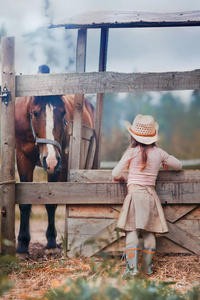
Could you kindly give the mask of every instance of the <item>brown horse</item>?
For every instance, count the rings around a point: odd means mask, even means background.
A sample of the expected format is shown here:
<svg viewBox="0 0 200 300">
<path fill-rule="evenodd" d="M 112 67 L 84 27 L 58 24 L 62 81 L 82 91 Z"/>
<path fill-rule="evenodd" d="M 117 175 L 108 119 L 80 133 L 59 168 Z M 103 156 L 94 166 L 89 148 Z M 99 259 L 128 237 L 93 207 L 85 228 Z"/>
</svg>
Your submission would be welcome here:
<svg viewBox="0 0 200 300">
<path fill-rule="evenodd" d="M 17 164 L 20 180 L 22 182 L 33 182 L 33 172 L 36 165 L 42 166 L 47 172 L 49 182 L 66 181 L 67 177 L 67 161 L 65 151 L 69 143 L 69 121 L 73 120 L 74 102 L 74 96 L 70 95 L 65 95 L 61 96 L 49 96 L 27 97 L 16 98 L 15 113 L 16 141 L 16 148 Z M 30 240 L 29 225 L 29 220 L 31 208 L 30 204 L 19 205 L 20 209 L 20 227 L 17 250 L 18 253 L 28 253 L 28 248 Z M 56 205 L 49 205 L 46 205 L 48 216 L 48 227 L 46 232 L 47 242 L 46 249 L 51 249 L 57 247 L 56 241 L 55 216 Z M 94 128 L 94 108 L 88 100 L 84 98 L 83 115 L 83 123 L 89 127 Z"/>
</svg>

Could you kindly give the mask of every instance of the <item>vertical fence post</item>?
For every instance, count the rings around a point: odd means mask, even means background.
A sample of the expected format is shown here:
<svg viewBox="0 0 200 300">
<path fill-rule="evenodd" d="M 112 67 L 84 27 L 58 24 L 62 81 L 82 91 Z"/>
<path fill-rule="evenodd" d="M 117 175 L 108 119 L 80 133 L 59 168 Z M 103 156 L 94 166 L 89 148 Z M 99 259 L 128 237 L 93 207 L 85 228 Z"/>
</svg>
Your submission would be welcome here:
<svg viewBox="0 0 200 300">
<path fill-rule="evenodd" d="M 7 241 L 13 242 L 13 245 L 5 244 L 1 246 L 1 254 L 14 254 L 15 252 L 15 182 L 15 41 L 14 37 L 3 37 L 1 40 L 1 91 L 5 88 L 9 91 L 11 91 L 11 97 L 10 101 L 6 105 L 2 99 L 1 108 L 1 180 L 2 184 L 1 191 L 1 234 L 4 240 L 9 240 Z"/>
<path fill-rule="evenodd" d="M 70 138 L 69 152 L 68 169 L 68 181 L 69 179 L 69 173 L 70 169 L 79 169 L 81 161 L 81 153 L 82 131 L 82 124 L 83 108 L 83 104 L 84 94 L 76 94 L 74 101 L 74 107 L 73 126 L 72 135 Z M 77 44 L 76 61 L 76 72 L 85 72 L 86 62 L 86 57 L 87 35 L 87 29 L 79 29 L 78 32 Z M 68 223 L 69 207 L 70 206 L 66 205 L 65 222 L 65 235 L 64 239 L 65 241 L 64 246 L 65 244 L 65 254 L 68 250 Z"/>
<path fill-rule="evenodd" d="M 96 151 L 93 165 L 94 169 L 99 169 L 100 165 L 100 155 L 101 133 L 102 122 L 103 106 L 104 95 L 102 92 L 101 94 L 97 94 L 96 113 L 95 124 L 96 144 Z M 99 72 L 103 72 L 106 71 L 107 58 L 108 38 L 109 32 L 109 28 L 106 27 L 101 29 L 101 37 L 100 46 L 99 65 Z"/>
<path fill-rule="evenodd" d="M 79 169 L 80 167 L 81 148 L 82 134 L 82 125 L 83 105 L 83 101 L 84 95 L 82 94 L 75 94 L 74 107 L 73 126 L 72 141 L 70 159 L 70 168 L 73 169 Z M 76 71 L 79 72 L 85 72 L 86 59 L 86 55 L 87 33 L 87 29 L 80 29 L 78 32 L 77 46 L 76 61 Z"/>
</svg>

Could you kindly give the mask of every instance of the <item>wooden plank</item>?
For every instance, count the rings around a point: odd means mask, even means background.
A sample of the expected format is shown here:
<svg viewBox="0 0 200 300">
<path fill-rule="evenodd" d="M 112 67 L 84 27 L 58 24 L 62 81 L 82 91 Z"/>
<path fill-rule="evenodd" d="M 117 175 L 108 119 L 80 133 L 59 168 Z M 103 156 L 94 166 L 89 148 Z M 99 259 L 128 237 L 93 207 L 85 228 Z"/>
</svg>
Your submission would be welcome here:
<svg viewBox="0 0 200 300">
<path fill-rule="evenodd" d="M 198 207 L 198 205 L 168 205 L 164 207 L 164 210 L 165 218 L 172 223 L 176 222 L 178 220 Z"/>
<path fill-rule="evenodd" d="M 90 142 L 88 150 L 86 159 L 85 164 L 85 169 L 91 169 L 93 165 L 95 153 L 96 151 L 96 140 L 95 136 L 91 136 Z"/>
<path fill-rule="evenodd" d="M 169 231 L 168 235 L 167 233 L 166 236 L 167 238 L 173 241 L 179 245 L 189 250 L 198 255 L 200 255 L 200 239 L 182 229 L 174 224 L 171 224 L 170 222 L 166 222 L 168 223 Z"/>
<path fill-rule="evenodd" d="M 102 230 L 92 237 L 87 240 L 79 246 L 75 248 L 70 251 L 69 256 L 74 256 L 75 254 L 79 254 L 88 257 L 90 257 L 94 255 L 111 243 L 112 243 L 121 237 L 125 235 L 126 234 L 122 232 L 118 233 L 114 230 L 116 226 L 117 221 L 114 221 L 113 223 Z"/>
<path fill-rule="evenodd" d="M 110 206 L 100 205 L 75 205 L 77 206 L 70 205 L 69 208 L 69 217 L 72 218 L 94 218 L 113 219 L 117 219 L 119 216 L 119 211 L 118 211 Z"/>
<path fill-rule="evenodd" d="M 127 93 L 134 92 L 157 91 L 182 90 L 191 90 L 200 89 L 200 70 L 180 72 L 141 73 L 128 73 L 106 72 L 69 73 L 59 74 L 46 74 L 24 75 L 16 76 L 16 97 L 27 96 L 73 94 L 77 94 L 84 93 L 82 94 L 105 93 Z"/>
<path fill-rule="evenodd" d="M 157 182 L 156 187 L 156 189 L 158 193 L 159 198 L 160 198 L 162 203 L 169 204 L 192 204 L 199 203 L 200 201 L 199 194 L 200 196 L 200 182 Z"/>
<path fill-rule="evenodd" d="M 165 237 L 161 237 L 156 240 L 156 246 L 157 252 L 166 253 L 194 253 L 187 249 L 175 243 L 171 240 L 170 240 Z"/>
<path fill-rule="evenodd" d="M 200 26 L 200 11 L 198 10 L 184 12 L 162 13 L 145 12 L 131 11 L 121 11 L 110 10 L 106 11 L 101 11 L 95 12 L 93 11 L 85 13 L 80 14 L 69 18 L 64 22 L 50 25 L 49 28 L 64 27 L 67 29 L 87 27 L 85 28 L 100 28 L 104 27 L 115 28 L 122 28 L 135 27 L 139 28 L 150 27 L 165 27 L 188 26 Z"/>
<path fill-rule="evenodd" d="M 65 207 L 65 215 L 64 230 L 63 248 L 65 256 L 66 256 L 69 248 L 69 207 L 67 204 Z"/>
<path fill-rule="evenodd" d="M 102 122 L 103 112 L 104 94 L 100 93 L 102 94 L 97 94 L 96 109 L 95 123 L 96 143 L 96 150 L 94 160 L 94 169 L 99 169 L 100 167 L 100 150 L 101 146 L 102 130 Z M 100 49 L 99 58 L 99 72 L 106 72 L 107 56 L 108 42 L 109 30 L 108 28 L 102 28 L 101 31 Z"/>
<path fill-rule="evenodd" d="M 15 141 L 15 73 L 15 39 L 12 37 L 3 37 L 1 40 L 1 73 L 2 91 L 5 86 L 9 92 L 11 90 L 11 101 L 9 101 L 8 105 L 5 105 L 3 100 L 1 106 L 1 182 L 2 186 L 1 193 L 1 234 L 3 238 L 8 240 L 14 244 L 15 242 Z M 15 246 L 9 246 L 1 245 L 1 254 L 15 254 Z"/>
<path fill-rule="evenodd" d="M 93 137 L 95 133 L 94 129 L 87 126 L 83 124 L 82 127 L 82 139 L 90 141 L 92 135 Z M 69 126 L 69 135 L 72 135 L 73 129 L 73 121 L 70 121 Z"/>
<path fill-rule="evenodd" d="M 184 217 L 185 220 L 200 220 L 200 204 L 198 207 L 191 212 L 185 216 Z"/>
<path fill-rule="evenodd" d="M 16 183 L 16 203 L 21 204 L 29 203 L 32 204 L 51 204 L 55 203 L 60 204 L 122 204 L 127 192 L 126 184 L 115 183 L 111 182 L 85 183 L 81 182 L 77 183 L 72 182 L 64 183 L 61 182 L 57 183 L 38 183 Z M 199 204 L 200 200 L 199 196 L 200 192 L 200 182 L 169 182 L 161 183 L 157 182 L 156 189 L 162 204 Z"/>
<path fill-rule="evenodd" d="M 83 106 L 83 102 L 84 96 L 82 92 L 81 94 L 77 94 L 75 95 L 74 104 L 73 127 L 73 138 L 69 140 L 72 142 L 71 151 L 72 152 L 70 156 L 71 159 L 69 163 L 70 169 L 75 168 L 80 169 L 81 153 L 82 129 L 82 124 Z M 78 32 L 77 48 L 76 61 L 76 71 L 79 72 L 85 72 L 86 56 L 87 33 L 87 30 L 84 29 L 80 29 Z"/>
<path fill-rule="evenodd" d="M 162 170 L 158 172 L 157 182 L 200 182 L 200 170 L 186 170 L 176 171 L 170 170 L 166 171 Z M 70 170 L 70 180 L 72 180 L 76 177 L 80 177 L 83 179 L 80 181 L 84 181 L 87 182 L 87 180 L 91 181 L 100 182 L 112 181 L 112 170 Z M 128 174 L 127 172 L 124 177 L 127 178 Z"/>
<path fill-rule="evenodd" d="M 112 224 L 114 220 L 110 219 L 97 219 L 93 217 L 94 218 L 69 218 L 69 234 L 71 234 L 75 236 L 76 238 L 76 235 L 87 235 L 92 236 L 97 234 L 100 230 L 101 229 Z"/>
<path fill-rule="evenodd" d="M 83 169 L 84 169 L 86 160 L 87 154 L 88 153 L 89 141 L 85 140 L 82 139 L 81 144 L 80 160 L 80 168 Z"/>
<path fill-rule="evenodd" d="M 69 148 L 70 150 L 68 164 L 68 174 L 69 176 L 69 171 L 71 168 L 75 168 L 79 169 L 81 166 L 81 153 L 82 135 L 83 103 L 84 97 L 83 93 L 79 94 L 76 94 L 74 100 L 73 126 L 72 134 L 70 137 L 70 143 Z M 79 72 L 85 72 L 86 60 L 86 56 L 87 34 L 87 30 L 85 29 L 80 29 L 78 32 L 77 44 L 76 61 L 76 71 Z M 68 216 L 68 211 L 69 209 L 66 205 L 66 216 L 65 221 L 66 223 L 65 228 L 65 232 L 66 244 L 65 253 L 67 253 L 68 249 L 68 233 L 67 231 L 69 228 L 67 224 L 68 222 L 67 218 Z"/>
<path fill-rule="evenodd" d="M 176 225 L 187 232 L 199 238 L 200 236 L 200 219 L 196 220 L 181 219 L 176 222 Z"/>
<path fill-rule="evenodd" d="M 112 182 L 112 179 L 111 170 L 75 170 L 71 169 L 70 172 L 70 181 L 75 182 Z"/>
</svg>

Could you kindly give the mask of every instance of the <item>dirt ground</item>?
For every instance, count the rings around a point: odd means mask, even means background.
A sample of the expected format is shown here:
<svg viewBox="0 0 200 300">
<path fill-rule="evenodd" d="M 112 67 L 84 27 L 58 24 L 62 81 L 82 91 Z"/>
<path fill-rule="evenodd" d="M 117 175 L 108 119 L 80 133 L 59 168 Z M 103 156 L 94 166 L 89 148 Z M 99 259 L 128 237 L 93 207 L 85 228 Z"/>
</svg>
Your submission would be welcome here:
<svg viewBox="0 0 200 300">
<path fill-rule="evenodd" d="M 9 275 L 9 279 L 14 283 L 14 288 L 8 293 L 1 298 L 4 299 L 25 299 L 28 297 L 39 297 L 46 291 L 54 287 L 64 284 L 68 278 L 76 279 L 79 276 L 90 279 L 100 275 L 107 276 L 105 270 L 101 269 L 94 271 L 92 268 L 92 264 L 102 261 L 102 258 L 96 257 L 91 260 L 82 257 L 76 258 L 66 258 L 62 251 L 56 255 L 47 254 L 45 251 L 45 246 L 46 242 L 45 233 L 47 226 L 47 217 L 45 211 L 45 209 L 40 206 L 35 206 L 33 209 L 30 229 L 31 227 L 31 237 L 32 237 L 29 249 L 30 253 L 29 260 L 20 262 L 19 266 L 14 268 Z M 177 254 L 166 255 L 157 253 L 154 262 L 154 274 L 147 278 L 151 280 L 160 281 L 174 281 L 173 288 L 178 291 L 184 293 L 196 285 L 200 284 L 200 257 L 195 255 Z M 64 217 L 65 211 L 64 206 L 59 206 L 56 215 L 56 225 L 58 233 L 58 242 L 62 246 L 62 238 L 64 231 Z M 121 275 L 125 269 L 125 262 L 124 264 L 118 256 L 117 263 L 114 269 L 119 271 Z M 19 224 L 19 212 L 16 210 L 16 235 L 18 234 Z"/>
</svg>

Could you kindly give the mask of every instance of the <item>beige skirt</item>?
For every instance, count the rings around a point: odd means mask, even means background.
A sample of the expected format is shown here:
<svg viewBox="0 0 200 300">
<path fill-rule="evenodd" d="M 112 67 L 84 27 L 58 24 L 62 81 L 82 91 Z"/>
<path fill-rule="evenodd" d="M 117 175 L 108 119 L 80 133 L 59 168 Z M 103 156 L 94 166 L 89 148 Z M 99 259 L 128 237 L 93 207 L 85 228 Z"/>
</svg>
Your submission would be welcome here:
<svg viewBox="0 0 200 300">
<path fill-rule="evenodd" d="M 161 233 L 165 233 L 169 232 L 162 206 L 155 190 L 155 186 L 145 186 L 132 184 L 128 188 L 128 193 L 124 201 L 123 205 L 117 224 L 116 229 L 123 231 L 132 231 L 142 229 L 150 232 Z"/>
</svg>

